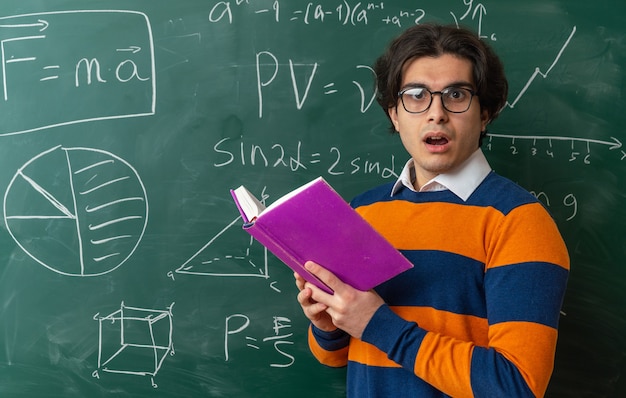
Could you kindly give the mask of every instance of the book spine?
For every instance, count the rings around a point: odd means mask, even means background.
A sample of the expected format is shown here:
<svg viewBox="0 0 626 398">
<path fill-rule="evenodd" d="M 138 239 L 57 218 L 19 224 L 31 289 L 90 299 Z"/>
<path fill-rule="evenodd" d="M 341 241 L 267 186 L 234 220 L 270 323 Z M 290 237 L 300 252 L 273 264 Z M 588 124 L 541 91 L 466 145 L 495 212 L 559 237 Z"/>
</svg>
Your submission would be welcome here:
<svg viewBox="0 0 626 398">
<path fill-rule="evenodd" d="M 243 228 L 246 231 L 295 272 L 311 283 L 328 293 L 333 293 L 331 289 L 312 274 L 307 271 L 304 267 L 304 263 L 306 260 L 298 258 L 291 250 L 276 237 L 267 231 L 262 225 L 257 222 L 245 224 Z"/>
</svg>

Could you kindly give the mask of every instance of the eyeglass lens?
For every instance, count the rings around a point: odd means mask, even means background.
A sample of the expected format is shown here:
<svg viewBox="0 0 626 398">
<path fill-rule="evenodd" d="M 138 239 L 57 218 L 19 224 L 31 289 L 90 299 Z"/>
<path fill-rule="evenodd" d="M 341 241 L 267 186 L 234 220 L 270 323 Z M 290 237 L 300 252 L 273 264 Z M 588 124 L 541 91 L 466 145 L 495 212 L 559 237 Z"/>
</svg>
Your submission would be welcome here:
<svg viewBox="0 0 626 398">
<path fill-rule="evenodd" d="M 455 113 L 461 113 L 468 110 L 474 93 L 469 89 L 458 87 L 448 87 L 441 91 L 431 91 L 423 87 L 414 87 L 402 91 L 400 94 L 403 105 L 406 111 L 412 113 L 420 113 L 426 111 L 432 103 L 434 94 L 439 94 L 444 108 L 448 111 Z"/>
</svg>

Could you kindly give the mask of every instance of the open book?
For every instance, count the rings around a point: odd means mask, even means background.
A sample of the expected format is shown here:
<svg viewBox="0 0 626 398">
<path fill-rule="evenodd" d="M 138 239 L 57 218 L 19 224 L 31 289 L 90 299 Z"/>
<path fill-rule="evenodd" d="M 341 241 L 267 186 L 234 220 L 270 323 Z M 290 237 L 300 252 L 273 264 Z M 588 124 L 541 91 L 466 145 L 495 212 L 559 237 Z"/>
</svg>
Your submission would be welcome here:
<svg viewBox="0 0 626 398">
<path fill-rule="evenodd" d="M 411 263 L 354 210 L 323 178 L 319 177 L 282 197 L 270 205 L 266 207 L 243 186 L 231 191 L 232 195 L 244 221 L 243 228 L 289 267 L 304 278 L 327 292 L 332 293 L 332 290 L 304 268 L 304 262 L 311 260 L 325 267 L 346 283 L 357 289 L 364 291 L 369 290 L 412 267 Z"/>
</svg>

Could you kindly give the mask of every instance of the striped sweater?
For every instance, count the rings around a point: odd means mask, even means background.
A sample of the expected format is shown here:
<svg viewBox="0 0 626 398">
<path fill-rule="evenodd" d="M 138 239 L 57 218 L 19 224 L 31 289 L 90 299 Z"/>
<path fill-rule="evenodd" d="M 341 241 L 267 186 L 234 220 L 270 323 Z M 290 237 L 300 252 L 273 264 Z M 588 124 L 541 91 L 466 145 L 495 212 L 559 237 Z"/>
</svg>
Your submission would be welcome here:
<svg viewBox="0 0 626 398">
<path fill-rule="evenodd" d="M 387 303 L 379 309 L 366 327 L 361 340 L 351 338 L 342 331 L 324 332 L 312 326 L 309 331 L 309 346 L 315 357 L 328 366 L 348 366 L 347 381 L 348 397 L 541 397 L 545 392 L 553 367 L 559 317 L 569 271 L 569 259 L 566 247 L 553 220 L 540 202 L 525 190 L 492 171 L 465 203 L 449 191 L 417 193 L 405 188 L 390 197 L 392 184 L 383 185 L 353 199 L 352 206 L 411 261 L 415 267 L 375 289 Z"/>
</svg>

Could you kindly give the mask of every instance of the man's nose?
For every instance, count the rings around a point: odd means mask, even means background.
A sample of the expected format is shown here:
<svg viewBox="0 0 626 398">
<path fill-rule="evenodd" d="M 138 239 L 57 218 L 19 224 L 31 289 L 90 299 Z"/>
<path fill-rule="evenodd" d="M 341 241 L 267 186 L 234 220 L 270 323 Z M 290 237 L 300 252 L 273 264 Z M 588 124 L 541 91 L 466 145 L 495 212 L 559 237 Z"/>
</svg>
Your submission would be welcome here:
<svg viewBox="0 0 626 398">
<path fill-rule="evenodd" d="M 431 104 L 427 112 L 429 122 L 440 123 L 447 121 L 448 116 L 448 112 L 443 105 L 441 93 L 436 93 L 432 95 L 432 99 Z"/>
</svg>

